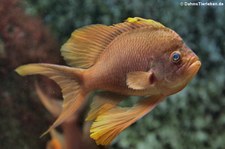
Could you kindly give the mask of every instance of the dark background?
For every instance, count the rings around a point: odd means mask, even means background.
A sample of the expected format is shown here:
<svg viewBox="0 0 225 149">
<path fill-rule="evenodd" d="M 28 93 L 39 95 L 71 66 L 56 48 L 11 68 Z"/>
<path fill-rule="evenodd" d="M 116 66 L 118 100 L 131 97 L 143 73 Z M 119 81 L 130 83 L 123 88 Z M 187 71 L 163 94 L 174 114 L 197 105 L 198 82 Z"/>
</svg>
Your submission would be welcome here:
<svg viewBox="0 0 225 149">
<path fill-rule="evenodd" d="M 113 149 L 126 149 L 130 148 L 139 149 L 145 149 L 149 148 L 160 149 L 225 149 L 225 42 L 224 38 L 225 28 L 225 1 L 223 6 L 181 6 L 180 1 L 169 0 L 165 1 L 149 0 L 62 0 L 37 1 L 31 0 L 0 0 L 0 149 L 36 149 L 45 148 L 45 144 L 49 137 L 39 138 L 40 134 L 45 131 L 54 120 L 41 104 L 38 99 L 33 87 L 34 77 L 20 77 L 13 70 L 20 65 L 33 62 L 45 62 L 61 64 L 65 64 L 60 55 L 59 51 L 60 47 L 70 36 L 71 32 L 75 29 L 85 25 L 98 23 L 110 25 L 111 24 L 121 22 L 127 18 L 136 16 L 153 19 L 176 31 L 183 39 L 186 43 L 200 58 L 202 62 L 202 66 L 200 71 L 197 76 L 184 90 L 177 94 L 170 97 L 149 114 L 127 129 L 114 141 L 111 147 Z M 58 88 L 45 88 L 52 95 L 60 97 Z M 47 80 L 45 86 L 52 83 Z"/>
</svg>

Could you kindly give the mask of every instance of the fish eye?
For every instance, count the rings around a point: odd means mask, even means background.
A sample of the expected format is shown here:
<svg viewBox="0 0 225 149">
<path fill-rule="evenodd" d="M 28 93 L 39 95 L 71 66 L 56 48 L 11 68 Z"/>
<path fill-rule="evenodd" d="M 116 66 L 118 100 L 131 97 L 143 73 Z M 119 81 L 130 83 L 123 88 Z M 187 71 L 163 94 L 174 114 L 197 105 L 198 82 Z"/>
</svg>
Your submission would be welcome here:
<svg viewBox="0 0 225 149">
<path fill-rule="evenodd" d="M 172 53 L 172 57 L 171 57 L 173 62 L 176 63 L 180 62 L 181 58 L 181 53 L 178 51 L 176 51 Z"/>
</svg>

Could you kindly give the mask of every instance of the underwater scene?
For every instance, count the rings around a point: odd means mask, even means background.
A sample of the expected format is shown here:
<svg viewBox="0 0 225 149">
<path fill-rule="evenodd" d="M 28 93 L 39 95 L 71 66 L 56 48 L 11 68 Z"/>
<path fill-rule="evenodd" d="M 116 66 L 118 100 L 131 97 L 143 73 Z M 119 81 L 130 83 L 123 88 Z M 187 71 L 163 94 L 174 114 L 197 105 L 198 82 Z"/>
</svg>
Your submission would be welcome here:
<svg viewBox="0 0 225 149">
<path fill-rule="evenodd" d="M 154 149 L 225 149 L 225 37 L 225 2 L 221 0 L 186 0 L 169 0 L 165 1 L 153 0 L 54 0 L 44 1 L 22 0 L 0 0 L 0 149 Z"/>
</svg>

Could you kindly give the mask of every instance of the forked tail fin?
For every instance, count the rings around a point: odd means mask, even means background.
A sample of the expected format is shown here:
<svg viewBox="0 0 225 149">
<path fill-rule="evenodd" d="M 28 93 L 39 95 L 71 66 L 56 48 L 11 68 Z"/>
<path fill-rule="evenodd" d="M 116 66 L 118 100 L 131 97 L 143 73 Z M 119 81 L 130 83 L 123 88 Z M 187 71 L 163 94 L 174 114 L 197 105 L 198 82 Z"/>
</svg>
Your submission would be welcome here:
<svg viewBox="0 0 225 149">
<path fill-rule="evenodd" d="M 36 81 L 35 85 L 35 89 L 38 96 L 40 100 L 44 106 L 54 117 L 58 117 L 60 114 L 62 110 L 62 100 L 61 100 L 51 97 L 44 93 L 44 92 L 40 87 Z"/>
<path fill-rule="evenodd" d="M 44 75 L 55 81 L 60 87 L 62 89 L 63 99 L 64 97 L 63 105 L 63 109 L 61 113 L 57 119 L 53 124 L 43 135 L 47 133 L 52 129 L 56 127 L 69 118 L 78 110 L 81 105 L 83 105 L 85 98 L 85 94 L 83 90 L 79 87 L 81 86 L 83 81 L 82 78 L 83 73 L 84 69 L 71 68 L 69 67 L 50 64 L 27 64 L 29 65 L 24 65 L 17 68 L 16 71 L 19 74 L 23 76 L 28 75 L 39 74 Z"/>
</svg>

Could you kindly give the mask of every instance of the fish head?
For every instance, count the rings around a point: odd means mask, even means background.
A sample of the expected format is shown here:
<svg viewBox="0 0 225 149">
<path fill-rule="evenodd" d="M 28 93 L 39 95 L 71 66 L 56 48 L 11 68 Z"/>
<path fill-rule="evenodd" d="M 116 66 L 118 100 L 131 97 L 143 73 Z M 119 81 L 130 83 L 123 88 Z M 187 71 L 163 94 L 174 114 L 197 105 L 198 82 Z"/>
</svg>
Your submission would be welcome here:
<svg viewBox="0 0 225 149">
<path fill-rule="evenodd" d="M 154 72 L 155 76 L 155 86 L 161 93 L 162 94 L 166 96 L 173 94 L 183 89 L 192 79 L 197 73 L 200 68 L 201 64 L 201 63 L 197 55 L 189 48 L 183 42 L 180 37 L 174 44 L 168 45 L 169 49 L 166 49 L 162 50 L 155 55 L 157 55 L 153 61 L 153 66 L 152 71 Z"/>
</svg>

